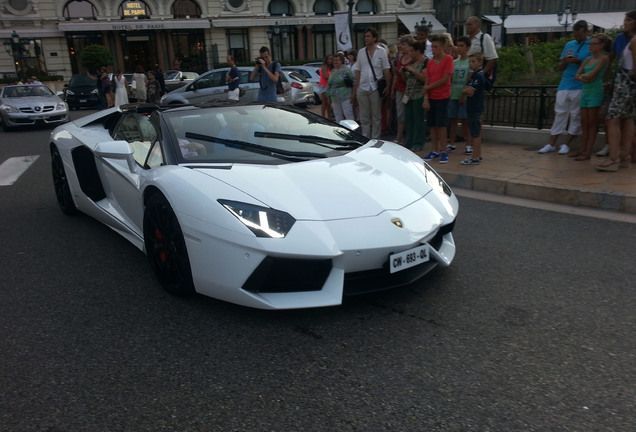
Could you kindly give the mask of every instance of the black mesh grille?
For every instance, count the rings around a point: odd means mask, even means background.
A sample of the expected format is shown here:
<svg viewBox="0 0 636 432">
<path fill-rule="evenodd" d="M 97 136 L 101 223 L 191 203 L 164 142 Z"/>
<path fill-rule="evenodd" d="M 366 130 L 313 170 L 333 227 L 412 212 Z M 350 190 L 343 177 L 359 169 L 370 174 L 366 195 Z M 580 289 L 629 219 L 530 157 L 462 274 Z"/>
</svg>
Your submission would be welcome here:
<svg viewBox="0 0 636 432">
<path fill-rule="evenodd" d="M 332 268 L 332 263 L 330 259 L 324 260 L 310 260 L 288 259 L 266 257 L 263 261 L 253 273 L 243 286 L 245 290 L 256 293 L 296 292 L 315 291 L 321 290 Z"/>
</svg>

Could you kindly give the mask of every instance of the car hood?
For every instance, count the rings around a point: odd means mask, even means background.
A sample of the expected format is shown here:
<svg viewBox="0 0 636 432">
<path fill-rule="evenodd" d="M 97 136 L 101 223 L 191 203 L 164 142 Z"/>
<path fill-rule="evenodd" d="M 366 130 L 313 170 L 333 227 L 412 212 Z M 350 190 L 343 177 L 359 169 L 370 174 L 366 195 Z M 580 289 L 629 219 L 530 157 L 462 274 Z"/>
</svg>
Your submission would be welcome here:
<svg viewBox="0 0 636 432">
<path fill-rule="evenodd" d="M 273 166 L 234 164 L 230 170 L 211 169 L 198 166 L 197 170 L 233 186 L 269 207 L 289 212 L 298 220 L 327 220 L 375 216 L 386 210 L 399 210 L 420 199 L 431 191 L 432 187 L 427 182 L 426 175 L 436 177 L 431 171 L 427 171 L 421 159 L 401 147 L 394 145 L 392 150 L 368 146 L 339 157 Z"/>
</svg>

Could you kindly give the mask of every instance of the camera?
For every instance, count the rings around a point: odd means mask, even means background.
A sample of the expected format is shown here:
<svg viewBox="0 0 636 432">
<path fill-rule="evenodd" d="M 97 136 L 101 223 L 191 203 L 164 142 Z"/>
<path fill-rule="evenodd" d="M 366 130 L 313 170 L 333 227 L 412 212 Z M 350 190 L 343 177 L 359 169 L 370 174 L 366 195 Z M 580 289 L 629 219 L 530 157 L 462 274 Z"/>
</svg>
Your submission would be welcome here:
<svg viewBox="0 0 636 432">
<path fill-rule="evenodd" d="M 260 60 L 264 60 L 263 61 L 265 60 L 261 57 L 257 57 L 256 59 L 255 57 L 255 61 L 256 65 L 260 65 Z"/>
</svg>

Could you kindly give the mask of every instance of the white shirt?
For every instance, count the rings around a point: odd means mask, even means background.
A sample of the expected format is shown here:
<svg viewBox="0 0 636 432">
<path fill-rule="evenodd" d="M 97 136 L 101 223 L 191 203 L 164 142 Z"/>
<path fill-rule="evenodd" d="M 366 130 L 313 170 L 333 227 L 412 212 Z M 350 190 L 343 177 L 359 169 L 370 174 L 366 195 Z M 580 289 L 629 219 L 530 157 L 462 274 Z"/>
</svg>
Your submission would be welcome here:
<svg viewBox="0 0 636 432">
<path fill-rule="evenodd" d="M 360 71 L 360 82 L 358 88 L 367 91 L 373 91 L 377 90 L 377 81 L 384 76 L 384 70 L 390 69 L 390 64 L 388 60 L 388 56 L 386 50 L 377 44 L 372 58 L 371 56 L 371 61 L 375 75 L 375 79 L 370 67 L 367 55 L 367 48 L 365 47 L 359 50 L 357 60 L 353 67 L 353 71 Z"/>
<path fill-rule="evenodd" d="M 498 55 L 493 41 L 491 36 L 484 33 L 480 32 L 471 39 L 471 46 L 468 52 L 468 55 L 479 52 L 483 52 L 484 58 L 487 62 L 487 60 L 497 59 Z M 483 33 L 483 42 L 484 46 L 482 51 L 481 41 L 481 37 Z"/>
</svg>

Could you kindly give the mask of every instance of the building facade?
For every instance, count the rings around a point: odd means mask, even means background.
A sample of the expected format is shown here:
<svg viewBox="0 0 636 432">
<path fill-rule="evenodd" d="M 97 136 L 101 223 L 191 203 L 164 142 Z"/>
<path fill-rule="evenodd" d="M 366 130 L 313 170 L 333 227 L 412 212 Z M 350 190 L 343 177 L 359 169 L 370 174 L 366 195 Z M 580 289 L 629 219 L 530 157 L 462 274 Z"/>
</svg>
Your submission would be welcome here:
<svg viewBox="0 0 636 432">
<path fill-rule="evenodd" d="M 61 75 L 67 80 L 73 73 L 83 73 L 79 59 L 82 50 L 92 44 L 102 44 L 112 51 L 116 68 L 131 73 L 139 64 L 147 70 L 159 65 L 163 71 L 178 68 L 201 73 L 224 63 L 227 54 L 232 54 L 239 63 L 248 62 L 257 56 L 261 46 L 269 46 L 276 61 L 282 62 L 323 58 L 337 49 L 333 12 L 352 10 L 354 49 L 363 46 L 363 30 L 370 26 L 377 27 L 382 37 L 392 44 L 400 34 L 411 32 L 422 19 L 434 23 L 434 31 L 442 33 L 446 29 L 435 19 L 432 0 L 272 0 L 137 0 L 130 1 L 86 0 L 55 1 L 51 0 L 0 0 L 0 36 L 5 48 L 0 54 L 0 77 Z"/>
</svg>

